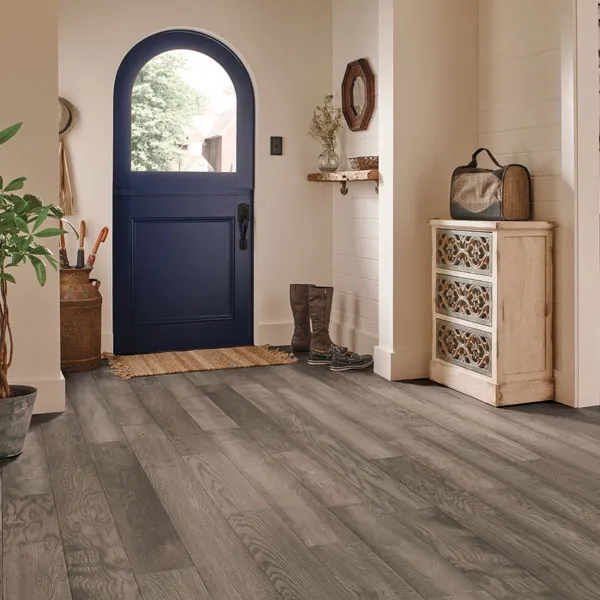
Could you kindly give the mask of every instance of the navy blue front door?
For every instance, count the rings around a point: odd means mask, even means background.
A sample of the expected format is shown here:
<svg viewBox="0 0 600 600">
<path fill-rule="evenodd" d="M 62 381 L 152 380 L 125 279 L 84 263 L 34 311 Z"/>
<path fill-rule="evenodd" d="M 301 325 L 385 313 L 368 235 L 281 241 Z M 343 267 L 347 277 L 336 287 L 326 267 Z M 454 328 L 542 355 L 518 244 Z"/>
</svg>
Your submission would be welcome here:
<svg viewBox="0 0 600 600">
<path fill-rule="evenodd" d="M 114 191 L 113 202 L 114 344 L 116 353 L 123 354 L 224 347 L 253 344 L 253 238 L 252 234 L 254 167 L 254 93 L 248 73 L 236 55 L 220 42 L 208 36 L 190 31 L 168 31 L 151 36 L 135 46 L 125 58 L 117 74 L 114 99 Z M 214 118 L 214 131 L 209 131 L 206 117 L 200 116 L 194 121 L 196 129 L 182 147 L 177 163 L 172 160 L 167 169 L 142 166 L 134 162 L 148 159 L 144 152 L 154 143 L 151 130 L 145 148 L 132 150 L 132 92 L 140 70 L 153 59 L 171 51 L 184 49 L 197 52 L 217 62 L 229 76 L 235 96 L 235 134 L 226 133 L 226 114 Z M 193 156 L 189 149 L 194 142 L 200 150 Z M 225 156 L 227 143 L 234 150 Z"/>
</svg>

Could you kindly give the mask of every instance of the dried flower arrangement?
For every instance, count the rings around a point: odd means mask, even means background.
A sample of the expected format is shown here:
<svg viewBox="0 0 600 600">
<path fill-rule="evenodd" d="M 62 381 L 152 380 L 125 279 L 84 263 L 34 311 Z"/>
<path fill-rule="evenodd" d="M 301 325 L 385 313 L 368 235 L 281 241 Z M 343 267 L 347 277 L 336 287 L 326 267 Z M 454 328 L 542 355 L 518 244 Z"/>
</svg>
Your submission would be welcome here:
<svg viewBox="0 0 600 600">
<path fill-rule="evenodd" d="M 343 113 L 341 109 L 333 105 L 333 94 L 328 94 L 325 97 L 323 106 L 317 106 L 313 113 L 309 135 L 316 139 L 320 140 L 324 148 L 334 154 L 336 143 L 337 134 L 341 127 Z"/>
</svg>

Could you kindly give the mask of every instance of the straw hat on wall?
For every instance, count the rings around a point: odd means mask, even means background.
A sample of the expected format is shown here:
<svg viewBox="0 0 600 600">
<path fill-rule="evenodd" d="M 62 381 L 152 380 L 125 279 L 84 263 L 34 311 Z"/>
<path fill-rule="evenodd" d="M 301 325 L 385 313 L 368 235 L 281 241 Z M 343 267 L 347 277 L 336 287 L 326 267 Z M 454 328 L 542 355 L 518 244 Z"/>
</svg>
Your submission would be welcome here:
<svg viewBox="0 0 600 600">
<path fill-rule="evenodd" d="M 69 168 L 69 164 L 67 152 L 64 141 L 65 136 L 72 128 L 76 121 L 76 111 L 74 106 L 66 99 L 59 97 L 58 101 L 59 105 L 59 112 L 58 116 L 59 120 L 59 162 L 60 168 L 59 177 L 60 183 L 59 200 L 59 204 L 65 215 L 72 215 L 74 210 L 74 201 L 73 192 Z"/>
<path fill-rule="evenodd" d="M 65 98 L 59 97 L 58 101 L 59 103 L 59 136 L 62 137 L 68 133 L 75 124 L 76 116 L 76 111 L 74 106 L 67 100 Z"/>
</svg>

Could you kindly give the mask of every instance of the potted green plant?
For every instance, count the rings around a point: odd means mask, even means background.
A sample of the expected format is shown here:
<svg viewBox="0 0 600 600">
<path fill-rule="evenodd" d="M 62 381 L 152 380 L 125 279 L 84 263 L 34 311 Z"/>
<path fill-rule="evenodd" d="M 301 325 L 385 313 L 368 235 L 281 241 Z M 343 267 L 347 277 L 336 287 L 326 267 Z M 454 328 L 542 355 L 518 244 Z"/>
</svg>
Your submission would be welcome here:
<svg viewBox="0 0 600 600">
<path fill-rule="evenodd" d="M 65 233 L 62 229 L 43 226 L 48 218 L 62 219 L 63 213 L 59 208 L 53 205 L 44 205 L 38 197 L 31 194 L 21 192 L 27 179 L 23 176 L 5 183 L 0 175 L 0 458 L 15 456 L 21 453 L 30 423 L 37 391 L 34 387 L 9 384 L 8 374 L 13 358 L 13 342 L 8 301 L 9 285 L 17 283 L 11 270 L 29 262 L 34 269 L 40 286 L 45 285 L 47 277 L 46 263 L 56 271 L 57 263 L 51 250 L 43 246 L 43 240 Z M 19 132 L 22 124 L 19 123 L 0 131 L 0 145 L 5 144 Z"/>
</svg>

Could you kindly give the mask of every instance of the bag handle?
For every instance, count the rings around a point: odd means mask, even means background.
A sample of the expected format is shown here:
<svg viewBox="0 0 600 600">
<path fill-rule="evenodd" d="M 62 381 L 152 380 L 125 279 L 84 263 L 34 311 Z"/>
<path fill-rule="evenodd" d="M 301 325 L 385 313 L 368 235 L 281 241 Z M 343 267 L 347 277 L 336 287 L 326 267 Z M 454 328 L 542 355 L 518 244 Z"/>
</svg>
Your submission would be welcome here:
<svg viewBox="0 0 600 600">
<path fill-rule="evenodd" d="M 487 153 L 487 154 L 493 163 L 500 168 L 504 168 L 503 167 L 494 156 L 489 149 L 485 148 L 479 148 L 472 156 L 472 160 L 467 166 L 470 168 L 474 168 L 478 166 L 477 160 L 477 156 L 483 152 Z"/>
</svg>

